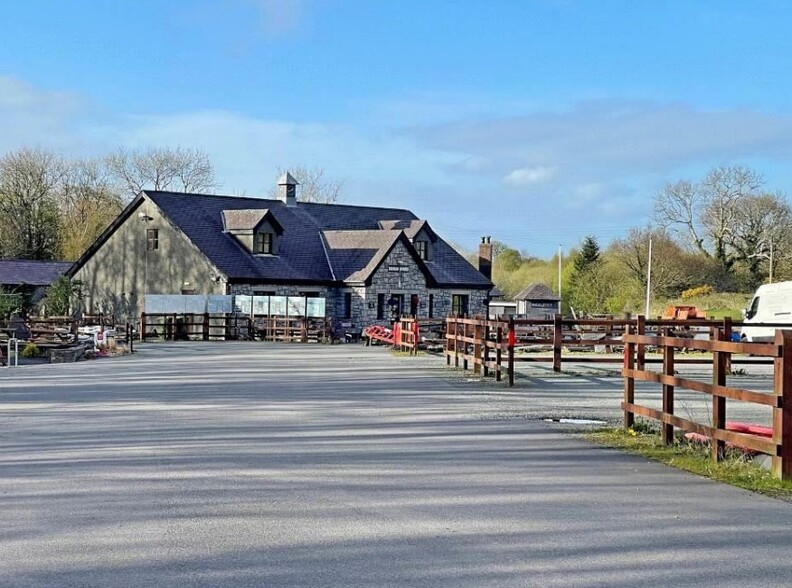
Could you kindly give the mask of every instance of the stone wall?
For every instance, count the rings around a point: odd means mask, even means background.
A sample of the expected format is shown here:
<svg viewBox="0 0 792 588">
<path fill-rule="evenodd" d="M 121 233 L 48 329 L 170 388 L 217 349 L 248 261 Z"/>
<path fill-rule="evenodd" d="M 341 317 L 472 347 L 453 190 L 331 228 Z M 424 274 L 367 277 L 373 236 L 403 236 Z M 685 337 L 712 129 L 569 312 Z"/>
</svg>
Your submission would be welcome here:
<svg viewBox="0 0 792 588">
<path fill-rule="evenodd" d="M 398 243 L 373 275 L 369 286 L 354 286 L 334 288 L 314 286 L 272 285 L 260 284 L 228 284 L 228 294 L 252 295 L 256 291 L 272 292 L 282 296 L 298 296 L 305 292 L 317 292 L 326 299 L 327 315 L 332 318 L 335 336 L 342 337 L 346 334 L 359 335 L 362 329 L 372 324 L 390 325 L 390 309 L 387 302 L 393 294 L 404 294 L 403 314 L 409 314 L 411 295 L 417 295 L 419 299 L 418 317 L 427 318 L 429 309 L 429 294 L 433 295 L 433 318 L 444 318 L 450 314 L 453 294 L 461 294 L 469 296 L 469 315 L 484 315 L 486 311 L 484 300 L 487 294 L 486 290 L 427 288 L 426 278 L 402 243 Z M 377 318 L 378 294 L 384 294 L 386 303 L 384 320 Z M 351 294 L 351 316 L 345 316 L 345 297 L 347 293 Z M 404 268 L 398 271 L 394 268 Z"/>
</svg>

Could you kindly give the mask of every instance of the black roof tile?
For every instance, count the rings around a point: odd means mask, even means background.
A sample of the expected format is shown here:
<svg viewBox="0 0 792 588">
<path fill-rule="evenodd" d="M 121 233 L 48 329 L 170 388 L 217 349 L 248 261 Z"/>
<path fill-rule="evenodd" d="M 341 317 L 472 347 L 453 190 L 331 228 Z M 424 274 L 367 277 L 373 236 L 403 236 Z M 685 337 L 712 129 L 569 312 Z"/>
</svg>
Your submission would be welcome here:
<svg viewBox="0 0 792 588">
<path fill-rule="evenodd" d="M 359 231 L 389 233 L 400 233 L 381 229 L 383 221 L 398 221 L 406 226 L 416 226 L 417 217 L 409 210 L 335 204 L 301 203 L 291 207 L 278 200 L 151 191 L 145 193 L 165 214 L 204 254 L 221 271 L 231 280 L 313 282 L 332 282 L 362 271 L 372 262 L 372 256 L 330 253 L 321 234 L 326 231 Z M 252 255 L 238 240 L 223 232 L 223 210 L 267 209 L 284 229 L 279 242 L 278 256 Z M 457 252 L 440 238 L 433 247 L 433 259 L 425 264 L 433 277 L 439 285 L 463 285 L 485 288 L 491 286 L 490 282 Z M 340 269 L 335 278 L 327 257 Z"/>
</svg>

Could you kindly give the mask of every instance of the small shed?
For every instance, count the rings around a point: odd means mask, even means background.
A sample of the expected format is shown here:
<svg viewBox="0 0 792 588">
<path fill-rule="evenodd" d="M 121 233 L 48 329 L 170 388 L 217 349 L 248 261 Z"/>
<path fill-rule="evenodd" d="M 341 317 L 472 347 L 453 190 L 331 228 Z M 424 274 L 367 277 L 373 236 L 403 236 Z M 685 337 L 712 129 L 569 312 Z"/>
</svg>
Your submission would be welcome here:
<svg viewBox="0 0 792 588">
<path fill-rule="evenodd" d="M 13 305 L 20 304 L 25 305 L 37 303 L 45 294 L 48 287 L 71 267 L 71 263 L 67 262 L 29 260 L 15 259 L 0 259 L 0 297 L 14 297 Z M 8 304 L 0 304 L 1 308 Z"/>
<path fill-rule="evenodd" d="M 529 286 L 518 294 L 515 298 L 517 305 L 517 315 L 529 318 L 540 319 L 553 318 L 554 315 L 560 313 L 560 303 L 561 299 L 555 294 L 546 285 L 539 283 L 534 283 Z"/>
</svg>

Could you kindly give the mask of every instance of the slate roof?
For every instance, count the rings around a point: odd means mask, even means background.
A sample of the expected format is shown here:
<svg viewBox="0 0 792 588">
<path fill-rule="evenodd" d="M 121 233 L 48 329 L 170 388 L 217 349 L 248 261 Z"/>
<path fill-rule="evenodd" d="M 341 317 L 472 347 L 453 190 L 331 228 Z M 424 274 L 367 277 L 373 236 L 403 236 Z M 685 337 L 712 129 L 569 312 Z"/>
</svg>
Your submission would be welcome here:
<svg viewBox="0 0 792 588">
<path fill-rule="evenodd" d="M 69 269 L 72 264 L 68 262 L 42 261 L 11 259 L 0 259 L 0 285 L 13 286 L 25 285 L 34 286 L 48 286 Z"/>
<path fill-rule="evenodd" d="M 551 291 L 546 285 L 539 283 L 532 284 L 515 296 L 515 300 L 539 300 L 558 301 L 561 299 Z"/>
<path fill-rule="evenodd" d="M 394 221 L 413 229 L 422 222 L 410 211 L 403 209 L 298 202 L 297 206 L 288 206 L 280 200 L 153 191 L 145 191 L 125 211 L 116 223 L 122 222 L 125 214 L 130 216 L 145 196 L 158 206 L 165 216 L 189 238 L 213 264 L 233 282 L 268 283 L 336 283 L 340 280 L 354 281 L 377 265 L 384 248 L 385 254 L 402 230 L 382 230 L 382 221 Z M 223 215 L 234 216 L 234 210 L 244 216 L 255 210 L 267 211 L 282 228 L 277 255 L 253 255 L 231 234 L 224 232 Z M 433 245 L 432 260 L 425 262 L 418 259 L 437 286 L 490 288 L 492 283 L 441 238 Z M 113 225 L 70 270 L 73 275 L 114 230 Z"/>
<path fill-rule="evenodd" d="M 327 247 L 330 264 L 336 278 L 346 282 L 363 282 L 373 273 L 389 252 L 401 235 L 401 231 L 395 230 L 363 230 L 341 231 L 323 231 Z"/>
<path fill-rule="evenodd" d="M 429 236 L 433 242 L 437 240 L 437 236 L 431 228 L 426 220 L 417 220 L 413 219 L 408 221 L 404 220 L 388 220 L 380 221 L 379 224 L 382 229 L 389 230 L 403 230 L 408 238 L 413 239 L 422 229 L 426 228 Z"/>
<path fill-rule="evenodd" d="M 263 219 L 268 214 L 268 209 L 247 209 L 243 210 L 225 210 L 222 212 L 225 230 L 233 231 L 236 230 L 253 230 Z"/>
</svg>

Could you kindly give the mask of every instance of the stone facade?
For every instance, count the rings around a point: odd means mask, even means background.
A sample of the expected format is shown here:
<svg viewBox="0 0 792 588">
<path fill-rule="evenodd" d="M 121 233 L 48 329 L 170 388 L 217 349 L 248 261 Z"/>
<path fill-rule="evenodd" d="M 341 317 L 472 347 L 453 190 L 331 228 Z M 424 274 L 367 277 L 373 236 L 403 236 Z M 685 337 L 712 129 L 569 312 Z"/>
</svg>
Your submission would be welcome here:
<svg viewBox="0 0 792 588">
<path fill-rule="evenodd" d="M 340 287 L 252 284 L 230 283 L 227 290 L 227 294 L 252 295 L 259 291 L 281 296 L 298 296 L 310 291 L 326 299 L 327 316 L 331 317 L 336 335 L 359 334 L 364 327 L 374 324 L 390 325 L 393 313 L 387 303 L 393 295 L 403 295 L 402 315 L 410 314 L 410 302 L 413 295 L 418 297 L 418 317 L 429 318 L 429 300 L 432 295 L 432 317 L 443 318 L 451 313 L 453 295 L 468 296 L 468 315 L 484 315 L 486 311 L 485 301 L 487 294 L 486 289 L 462 289 L 428 288 L 425 276 L 403 244 L 398 242 L 372 276 L 370 285 L 359 284 Z M 383 294 L 386 305 L 383 318 L 377 318 L 379 294 Z M 351 295 L 351 311 L 347 317 L 345 301 L 347 292 Z"/>
<path fill-rule="evenodd" d="M 343 286 L 230 282 L 209 260 L 181 230 L 172 224 L 153 201 L 145 196 L 139 204 L 75 273 L 74 278 L 82 281 L 86 296 L 84 310 L 90 313 L 100 312 L 120 314 L 130 318 L 141 314 L 145 294 L 223 294 L 239 295 L 270 294 L 285 296 L 317 296 L 325 299 L 327 316 L 332 319 L 336 335 L 359 334 L 364 327 L 373 324 L 389 325 L 395 316 L 412 314 L 411 300 L 417 296 L 417 316 L 424 318 L 444 318 L 452 312 L 452 300 L 455 295 L 467 297 L 467 314 L 471 315 L 485 315 L 487 289 L 428 288 L 426 277 L 406 242 L 399 239 L 366 282 L 350 282 Z M 424 228 L 413 239 L 426 242 L 425 249 L 430 262 L 434 253 L 431 236 Z M 147 246 L 147 230 L 157 230 L 157 248 L 153 249 Z M 402 305 L 398 310 L 387 302 L 401 297 Z"/>
</svg>

